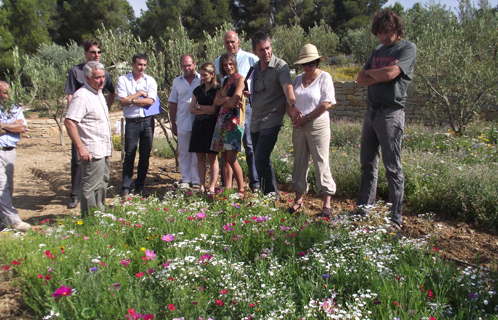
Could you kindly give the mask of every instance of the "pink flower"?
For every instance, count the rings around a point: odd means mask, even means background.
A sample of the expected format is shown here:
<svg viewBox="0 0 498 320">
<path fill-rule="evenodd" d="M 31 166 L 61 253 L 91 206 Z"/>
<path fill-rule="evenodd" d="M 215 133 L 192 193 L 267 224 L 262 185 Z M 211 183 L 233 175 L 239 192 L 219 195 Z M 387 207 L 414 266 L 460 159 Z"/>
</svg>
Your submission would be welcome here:
<svg viewBox="0 0 498 320">
<path fill-rule="evenodd" d="M 162 236 L 161 240 L 162 239 L 163 241 L 170 242 L 176 240 L 176 236 L 175 238 L 174 234 L 169 234 Z"/>
<path fill-rule="evenodd" d="M 222 306 L 224 304 L 222 300 L 218 299 L 217 301 L 216 299 L 216 303 L 220 306 Z"/>
<path fill-rule="evenodd" d="M 203 212 L 198 212 L 196 216 L 198 220 L 202 220 L 206 218 L 208 216 Z"/>
<path fill-rule="evenodd" d="M 225 289 L 223 289 L 223 291 L 222 289 L 220 293 L 223 294 L 228 294 L 228 291 Z"/>
<path fill-rule="evenodd" d="M 56 257 L 55 255 L 51 255 L 53 254 L 49 251 L 51 250 L 47 250 L 44 252 L 47 257 L 51 259 L 55 259 Z"/>
<path fill-rule="evenodd" d="M 175 304 L 168 304 L 168 309 L 171 309 L 169 310 L 174 311 L 176 309 L 174 305 Z"/>
<path fill-rule="evenodd" d="M 140 273 L 136 273 L 136 277 L 140 278 L 144 276 L 144 273 L 142 272 L 138 272 Z"/>
<path fill-rule="evenodd" d="M 156 255 L 153 250 L 148 250 L 148 248 L 145 252 L 145 256 L 147 260 L 155 260 Z"/>
<path fill-rule="evenodd" d="M 154 314 L 153 316 L 150 312 L 148 315 L 144 315 L 142 318 L 145 320 L 153 320 L 154 318 Z"/>
<path fill-rule="evenodd" d="M 433 293 L 429 288 L 428 290 L 428 294 L 429 298 L 434 298 L 435 297 Z"/>
<path fill-rule="evenodd" d="M 127 260 L 120 260 L 120 263 L 126 267 L 129 266 L 129 265 L 131 261 L 130 259 L 125 259 Z"/>
<path fill-rule="evenodd" d="M 207 255 L 201 255 L 200 257 L 201 259 L 201 263 L 204 263 L 208 261 L 212 258 L 213 255 L 211 255 L 205 254 Z"/>
<path fill-rule="evenodd" d="M 70 286 L 62 286 L 56 290 L 51 296 L 52 297 L 56 298 L 54 299 L 56 300 L 61 297 L 68 296 L 71 294 L 72 290 Z"/>
</svg>

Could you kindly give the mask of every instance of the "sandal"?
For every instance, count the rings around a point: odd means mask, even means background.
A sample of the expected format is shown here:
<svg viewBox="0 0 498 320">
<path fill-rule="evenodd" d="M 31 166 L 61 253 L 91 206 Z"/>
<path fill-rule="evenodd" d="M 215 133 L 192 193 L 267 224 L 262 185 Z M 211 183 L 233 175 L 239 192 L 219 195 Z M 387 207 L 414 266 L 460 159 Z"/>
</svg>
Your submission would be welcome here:
<svg viewBox="0 0 498 320">
<path fill-rule="evenodd" d="M 319 218 L 321 218 L 328 221 L 329 220 L 332 213 L 331 210 L 331 208 L 327 207 L 323 207 L 322 211 L 316 216 Z"/>
<path fill-rule="evenodd" d="M 286 210 L 287 213 L 292 214 L 293 214 L 302 208 L 304 201 L 303 201 L 300 203 L 294 202 L 294 204 Z M 294 205 L 295 205 L 299 206 L 295 209 L 294 210 Z"/>
<path fill-rule="evenodd" d="M 392 233 L 396 233 L 400 231 L 401 231 L 402 225 L 400 225 L 397 223 L 391 220 L 389 224 L 388 231 L 390 231 Z"/>
<path fill-rule="evenodd" d="M 245 192 L 242 190 L 243 191 L 238 191 L 238 194 L 241 200 L 242 199 L 243 200 L 245 196 Z"/>
</svg>

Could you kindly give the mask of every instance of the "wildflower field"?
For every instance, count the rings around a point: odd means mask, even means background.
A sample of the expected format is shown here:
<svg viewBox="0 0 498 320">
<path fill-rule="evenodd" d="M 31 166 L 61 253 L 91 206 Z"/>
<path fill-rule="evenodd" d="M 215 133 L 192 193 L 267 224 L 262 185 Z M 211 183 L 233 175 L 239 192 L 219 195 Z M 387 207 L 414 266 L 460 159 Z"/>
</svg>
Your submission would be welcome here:
<svg viewBox="0 0 498 320">
<path fill-rule="evenodd" d="M 0 243 L 1 266 L 24 292 L 24 301 L 40 319 L 387 319 L 498 319 L 497 274 L 492 270 L 457 265 L 445 258 L 431 242 L 431 237 L 416 240 L 388 232 L 386 218 L 388 206 L 380 201 L 367 217 L 352 217 L 341 211 L 330 221 L 316 220 L 305 214 L 294 216 L 275 206 L 273 197 L 249 194 L 242 200 L 230 190 L 211 196 L 172 189 L 157 197 L 141 198 L 132 195 L 124 200 L 116 197 L 105 212 L 95 212 L 83 220 L 69 217 L 57 221 L 45 220 L 33 230 L 23 234 L 4 229 Z M 453 214 L 455 218 L 496 225 L 496 179 L 492 174 L 496 169 L 496 134 L 493 125 L 469 127 L 465 137 L 417 126 L 407 126 L 403 152 L 406 186 L 406 209 L 420 213 L 420 221 L 432 221 L 433 213 Z M 340 195 L 354 197 L 359 179 L 358 149 L 360 125 L 348 122 L 332 123 L 331 165 Z M 289 183 L 293 154 L 289 128 L 284 126 L 273 159 L 280 183 Z M 387 184 L 381 176 L 379 193 L 380 197 L 387 195 Z M 313 164 L 310 162 L 310 182 L 313 189 Z"/>
</svg>

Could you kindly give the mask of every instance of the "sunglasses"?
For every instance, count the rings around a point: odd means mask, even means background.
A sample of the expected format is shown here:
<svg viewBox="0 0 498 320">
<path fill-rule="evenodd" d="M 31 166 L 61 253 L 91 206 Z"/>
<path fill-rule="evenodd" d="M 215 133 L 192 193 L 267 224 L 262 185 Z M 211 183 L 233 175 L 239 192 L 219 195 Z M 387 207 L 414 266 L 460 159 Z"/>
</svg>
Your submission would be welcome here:
<svg viewBox="0 0 498 320">
<path fill-rule="evenodd" d="M 100 51 L 88 51 L 92 54 L 99 54 L 103 53 L 99 50 Z"/>
<path fill-rule="evenodd" d="M 302 64 L 302 66 L 315 67 L 317 64 L 317 62 L 308 62 L 310 63 L 306 63 Z"/>
</svg>

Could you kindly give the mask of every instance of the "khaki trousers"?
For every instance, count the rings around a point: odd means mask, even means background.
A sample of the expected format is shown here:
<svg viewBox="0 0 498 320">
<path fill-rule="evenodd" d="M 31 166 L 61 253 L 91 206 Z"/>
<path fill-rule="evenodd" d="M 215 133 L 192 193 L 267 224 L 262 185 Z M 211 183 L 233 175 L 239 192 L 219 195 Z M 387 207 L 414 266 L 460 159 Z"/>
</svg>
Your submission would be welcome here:
<svg viewBox="0 0 498 320">
<path fill-rule="evenodd" d="M 292 177 L 293 189 L 297 192 L 303 194 L 307 193 L 308 189 L 307 178 L 309 168 L 308 163 L 311 154 L 316 175 L 316 185 L 320 194 L 325 195 L 334 195 L 336 191 L 336 185 L 331 174 L 329 162 L 330 136 L 330 121 L 328 117 L 324 117 L 313 120 L 300 129 L 294 129 L 292 137 L 294 152 L 294 164 Z"/>
</svg>

